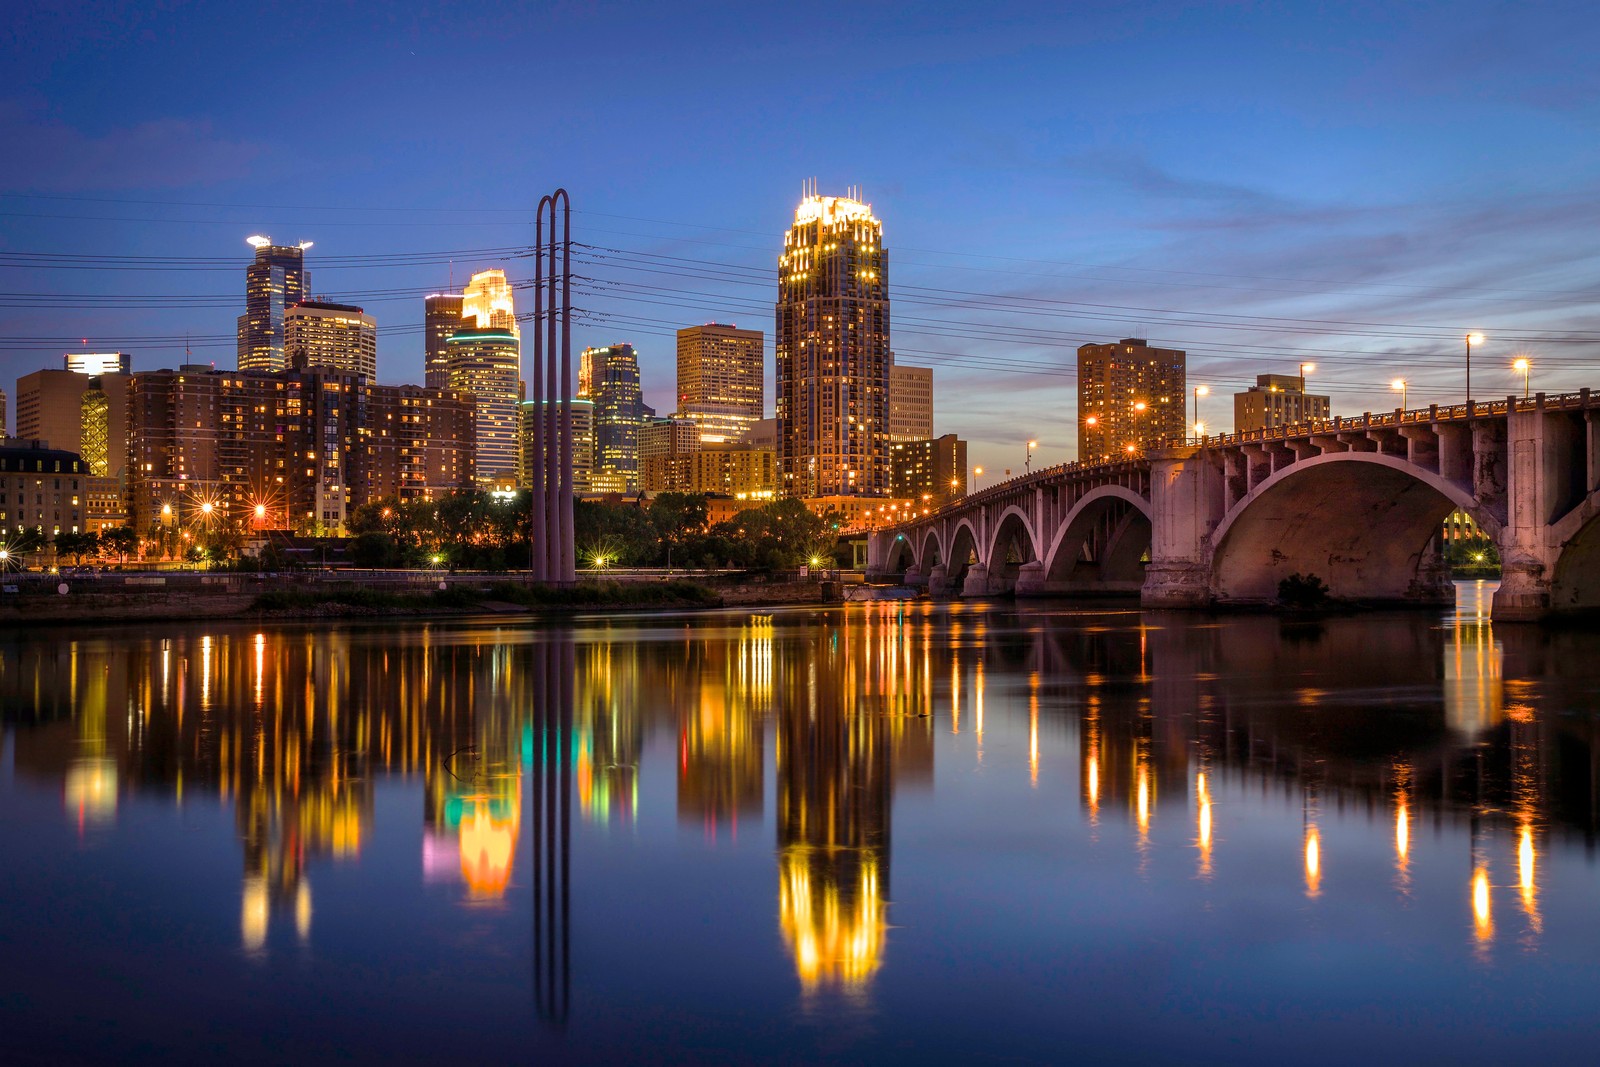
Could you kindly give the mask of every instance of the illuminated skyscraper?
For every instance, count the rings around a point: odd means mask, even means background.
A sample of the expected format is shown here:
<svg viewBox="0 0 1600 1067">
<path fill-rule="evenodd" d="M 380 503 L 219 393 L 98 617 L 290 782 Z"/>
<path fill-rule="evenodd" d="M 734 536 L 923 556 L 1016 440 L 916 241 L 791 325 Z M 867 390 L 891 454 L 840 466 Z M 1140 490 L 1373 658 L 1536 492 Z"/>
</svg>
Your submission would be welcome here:
<svg viewBox="0 0 1600 1067">
<path fill-rule="evenodd" d="M 512 289 L 503 270 L 498 268 L 477 273 L 472 276 L 463 294 L 461 313 L 466 325 L 482 330 L 487 329 L 505 330 L 520 337 L 514 313 Z"/>
<path fill-rule="evenodd" d="M 599 492 L 634 492 L 638 487 L 638 434 L 646 416 L 655 412 L 643 404 L 637 356 L 631 344 L 622 343 L 603 348 L 585 349 L 580 359 L 579 396 L 594 401 L 595 437 L 595 462 L 592 488 Z"/>
<path fill-rule="evenodd" d="M 375 320 L 358 306 L 307 300 L 286 310 L 284 318 L 285 352 L 288 367 L 298 370 L 323 369 L 363 375 L 370 380 L 376 380 L 376 353 L 377 337 Z"/>
<path fill-rule="evenodd" d="M 1186 438 L 1185 351 L 1149 347 L 1142 338 L 1127 338 L 1115 343 L 1082 345 L 1078 350 L 1078 424 L 1079 460 L 1089 462 L 1135 454 Z"/>
<path fill-rule="evenodd" d="M 313 242 L 305 241 L 293 246 L 275 246 L 267 236 L 253 236 L 247 240 L 255 249 L 255 259 L 247 269 L 246 292 L 246 312 L 237 319 L 237 366 L 241 370 L 280 371 L 286 368 L 284 321 L 286 309 L 306 299 L 309 288 L 309 273 L 304 266 L 304 252 Z"/>
<path fill-rule="evenodd" d="M 505 328 L 462 328 L 448 337 L 449 390 L 472 396 L 475 413 L 476 445 L 475 476 L 480 486 L 511 486 L 516 480 L 521 452 L 519 379 L 520 373 L 519 343 L 515 332 Z"/>
<path fill-rule="evenodd" d="M 126 374 L 131 373 L 131 356 L 127 353 L 116 352 L 112 353 L 68 353 L 64 355 L 65 370 L 90 376 L 115 373 Z"/>
<path fill-rule="evenodd" d="M 463 294 L 434 294 L 425 297 L 425 383 L 429 388 L 448 389 L 449 375 L 447 342 L 450 335 L 464 326 L 462 313 L 464 300 Z"/>
<path fill-rule="evenodd" d="M 758 330 L 740 329 L 732 325 L 710 323 L 677 331 L 677 394 L 678 414 L 699 424 L 701 440 L 706 443 L 723 443 L 742 439 L 749 428 L 763 417 L 764 401 L 763 334 Z"/>
<path fill-rule="evenodd" d="M 891 359 L 889 344 L 888 256 L 882 244 L 882 226 L 868 205 L 855 198 L 819 196 L 811 186 L 799 206 L 780 261 L 777 309 L 776 376 L 781 492 L 789 497 L 882 496 L 890 491 L 889 397 Z"/>
<path fill-rule="evenodd" d="M 583 494 L 591 491 L 595 451 L 594 428 L 594 406 L 591 400 L 575 399 L 570 402 L 572 451 L 572 482 L 574 493 Z M 549 402 L 524 401 L 521 405 L 522 455 L 519 471 L 519 485 L 530 486 L 534 477 L 533 458 L 534 444 L 537 439 L 537 420 L 541 418 Z"/>
</svg>

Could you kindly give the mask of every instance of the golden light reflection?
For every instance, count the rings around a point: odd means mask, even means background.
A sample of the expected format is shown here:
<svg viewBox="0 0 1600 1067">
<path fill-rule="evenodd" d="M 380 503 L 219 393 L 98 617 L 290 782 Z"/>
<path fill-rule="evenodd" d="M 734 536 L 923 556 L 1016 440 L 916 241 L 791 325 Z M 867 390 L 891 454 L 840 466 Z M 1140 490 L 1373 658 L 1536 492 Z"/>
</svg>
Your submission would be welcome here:
<svg viewBox="0 0 1600 1067">
<path fill-rule="evenodd" d="M 242 898 L 241 925 L 241 939 L 244 950 L 251 953 L 257 952 L 264 946 L 267 934 L 269 914 L 269 896 L 266 878 L 259 876 L 248 876 L 244 882 Z"/>
<path fill-rule="evenodd" d="M 521 806 L 519 782 L 515 804 L 502 805 L 500 818 L 491 809 L 493 802 L 489 797 L 480 796 L 464 798 L 468 807 L 459 824 L 459 844 L 461 872 L 472 896 L 478 898 L 497 898 L 503 896 L 509 883 L 518 835 Z"/>
<path fill-rule="evenodd" d="M 295 927 L 298 938 L 303 942 L 309 941 L 312 919 L 312 904 L 310 886 L 308 882 L 302 881 L 297 888 L 295 907 Z"/>
<path fill-rule="evenodd" d="M 1209 877 L 1212 872 L 1212 803 L 1207 774 L 1199 771 L 1196 778 L 1196 792 L 1198 800 L 1197 823 L 1197 845 L 1200 855 L 1200 873 L 1202 877 Z"/>
<path fill-rule="evenodd" d="M 1148 836 L 1151 817 L 1152 788 L 1148 768 L 1141 764 L 1137 769 L 1136 802 L 1136 815 L 1138 827 L 1141 837 Z"/>
<path fill-rule="evenodd" d="M 1410 822 L 1409 801 L 1405 793 L 1399 793 L 1397 800 L 1395 814 L 1395 847 L 1397 872 L 1403 884 L 1408 880 L 1410 836 Z"/>
<path fill-rule="evenodd" d="M 1534 933 L 1540 932 L 1542 924 L 1538 910 L 1536 876 L 1536 850 L 1531 826 L 1526 824 L 1520 828 L 1518 850 L 1519 888 L 1523 908 L 1529 919 Z"/>
<path fill-rule="evenodd" d="M 813 877 L 813 867 L 819 875 L 836 864 L 818 862 L 803 849 L 785 851 L 780 858 L 780 920 L 784 937 L 791 950 L 803 988 L 809 993 L 824 985 L 836 985 L 849 993 L 862 993 L 880 965 L 886 932 L 884 903 L 876 858 L 864 851 L 856 878 Z"/>
<path fill-rule="evenodd" d="M 1030 779 L 1032 786 L 1037 787 L 1038 781 L 1039 759 L 1039 712 L 1037 691 L 1038 677 L 1036 673 L 1031 676 L 1029 713 L 1030 717 L 1029 738 L 1029 755 Z"/>
<path fill-rule="evenodd" d="M 1479 942 L 1486 943 L 1492 940 L 1494 934 L 1491 912 L 1490 886 L 1486 869 L 1480 866 L 1474 870 L 1471 885 L 1471 896 L 1475 934 Z"/>
<path fill-rule="evenodd" d="M 1320 830 L 1314 823 L 1306 827 L 1304 847 L 1304 866 L 1307 896 L 1314 899 L 1320 895 L 1320 885 L 1322 875 L 1320 853 Z"/>
</svg>

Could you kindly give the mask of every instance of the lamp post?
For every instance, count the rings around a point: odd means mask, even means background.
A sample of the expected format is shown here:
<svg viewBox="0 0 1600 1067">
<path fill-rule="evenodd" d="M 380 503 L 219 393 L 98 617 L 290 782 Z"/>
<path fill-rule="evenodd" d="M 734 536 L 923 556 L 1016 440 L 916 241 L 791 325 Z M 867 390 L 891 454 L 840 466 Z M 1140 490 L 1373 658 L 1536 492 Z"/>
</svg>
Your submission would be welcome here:
<svg viewBox="0 0 1600 1067">
<path fill-rule="evenodd" d="M 1300 390 L 1303 396 L 1306 388 L 1305 377 L 1308 372 L 1314 372 L 1317 364 L 1309 362 L 1303 362 L 1299 364 Z"/>
<path fill-rule="evenodd" d="M 1400 392 L 1402 397 L 1401 407 L 1402 411 L 1407 409 L 1407 398 L 1408 382 L 1403 378 L 1396 378 L 1391 383 L 1391 390 Z"/>
<path fill-rule="evenodd" d="M 1132 407 L 1134 418 L 1134 442 L 1137 448 L 1142 449 L 1144 445 L 1142 434 L 1141 418 L 1147 407 L 1146 401 L 1133 401 Z"/>
<path fill-rule="evenodd" d="M 1098 416 L 1090 415 L 1085 418 L 1084 423 L 1086 430 L 1092 433 L 1097 428 L 1099 421 Z M 1079 462 L 1089 462 L 1102 457 L 1092 456 L 1085 456 L 1081 454 L 1082 450 L 1081 445 L 1088 442 L 1080 440 L 1080 449 Z M 1088 434 L 1083 435 L 1086 439 Z"/>
<path fill-rule="evenodd" d="M 952 477 L 950 481 L 950 500 L 952 501 L 956 498 L 960 483 L 959 477 Z"/>
<path fill-rule="evenodd" d="M 1200 397 L 1205 396 L 1209 394 L 1209 387 L 1203 384 L 1195 386 L 1193 393 L 1194 397 L 1193 406 L 1193 423 L 1197 426 L 1196 434 L 1197 440 L 1200 435 L 1200 428 L 1201 424 L 1198 413 L 1198 402 Z"/>
<path fill-rule="evenodd" d="M 1028 473 L 1031 467 L 1031 454 L 1038 444 L 1037 440 L 1028 440 L 1027 445 L 1025 459 L 1025 474 Z"/>
<path fill-rule="evenodd" d="M 1472 400 L 1470 378 L 1470 361 L 1473 344 L 1481 345 L 1484 340 L 1484 335 L 1475 332 L 1467 334 L 1465 338 L 1466 346 L 1466 364 L 1465 368 L 1466 374 L 1465 382 L 1466 390 L 1466 402 L 1469 416 L 1471 412 Z"/>
<path fill-rule="evenodd" d="M 983 468 L 979 466 L 974 468 L 974 492 L 978 492 L 980 485 L 980 480 L 983 473 Z"/>
<path fill-rule="evenodd" d="M 1513 369 L 1522 373 L 1524 380 L 1524 399 L 1528 398 L 1529 394 L 1529 380 L 1531 365 L 1530 359 L 1524 357 L 1518 357 L 1513 364 Z"/>
</svg>

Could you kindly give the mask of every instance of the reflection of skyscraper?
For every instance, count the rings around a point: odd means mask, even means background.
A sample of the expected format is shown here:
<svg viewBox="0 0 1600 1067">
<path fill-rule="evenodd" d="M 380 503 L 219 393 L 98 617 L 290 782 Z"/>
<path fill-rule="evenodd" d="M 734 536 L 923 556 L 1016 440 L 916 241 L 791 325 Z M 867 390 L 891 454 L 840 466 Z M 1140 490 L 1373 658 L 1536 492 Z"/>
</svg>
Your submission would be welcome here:
<svg viewBox="0 0 1600 1067">
<path fill-rule="evenodd" d="M 771 704 L 772 624 L 770 616 L 753 616 L 740 630 L 737 643 L 695 641 L 688 648 L 679 690 L 673 694 L 678 713 L 680 763 L 677 805 L 679 823 L 700 825 L 711 838 L 726 824 L 736 835 L 740 822 L 760 817 L 763 799 L 764 723 Z"/>
<path fill-rule="evenodd" d="M 246 273 L 246 311 L 237 319 L 237 366 L 239 370 L 282 371 L 286 366 L 284 318 L 287 309 L 305 299 L 309 291 L 310 279 L 304 264 L 304 252 L 312 246 L 309 241 L 290 246 L 275 246 L 268 237 L 254 236 L 247 240 L 255 249 L 255 256 Z"/>
<path fill-rule="evenodd" d="M 580 686 L 575 711 L 573 742 L 576 791 L 580 810 L 590 821 L 631 823 L 637 818 L 639 761 L 643 745 L 643 712 L 647 705 L 639 647 L 635 645 L 612 646 L 609 642 L 584 646 L 578 666 Z"/>
<path fill-rule="evenodd" d="M 889 398 L 891 358 L 889 344 L 888 256 L 882 245 L 882 225 L 865 203 L 853 198 L 825 197 L 810 193 L 799 204 L 780 259 L 776 344 L 776 408 L 779 425 L 780 493 L 789 497 L 884 496 L 890 489 Z"/>
</svg>

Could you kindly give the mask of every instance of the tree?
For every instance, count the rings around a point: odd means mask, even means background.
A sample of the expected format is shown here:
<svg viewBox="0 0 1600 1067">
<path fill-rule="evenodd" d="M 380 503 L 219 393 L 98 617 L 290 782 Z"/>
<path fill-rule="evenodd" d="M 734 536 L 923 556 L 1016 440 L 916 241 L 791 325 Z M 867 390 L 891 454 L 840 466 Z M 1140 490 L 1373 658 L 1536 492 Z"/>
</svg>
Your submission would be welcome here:
<svg viewBox="0 0 1600 1067">
<path fill-rule="evenodd" d="M 137 549 L 139 540 L 137 532 L 129 526 L 119 526 L 103 530 L 100 535 L 101 546 L 103 551 L 114 553 L 118 556 L 119 562 L 125 563 L 129 553 Z"/>
<path fill-rule="evenodd" d="M 84 556 L 98 552 L 100 545 L 99 534 L 92 532 L 72 532 L 68 531 L 55 535 L 55 545 L 58 556 L 70 556 L 81 566 Z"/>
</svg>

